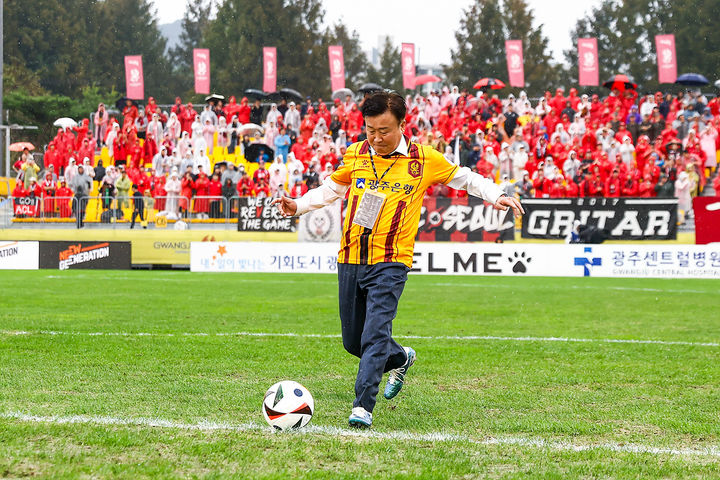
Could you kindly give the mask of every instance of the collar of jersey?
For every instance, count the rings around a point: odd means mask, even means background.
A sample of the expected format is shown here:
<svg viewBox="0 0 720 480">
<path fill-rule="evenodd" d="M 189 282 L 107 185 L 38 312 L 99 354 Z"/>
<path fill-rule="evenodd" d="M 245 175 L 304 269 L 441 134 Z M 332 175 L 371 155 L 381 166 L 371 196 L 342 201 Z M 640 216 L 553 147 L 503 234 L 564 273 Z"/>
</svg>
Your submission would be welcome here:
<svg viewBox="0 0 720 480">
<path fill-rule="evenodd" d="M 391 156 L 397 154 L 407 157 L 408 155 L 408 146 L 404 134 L 401 138 L 400 142 L 394 151 L 389 155 Z M 370 154 L 376 156 L 378 155 L 372 146 L 369 146 Z"/>
</svg>

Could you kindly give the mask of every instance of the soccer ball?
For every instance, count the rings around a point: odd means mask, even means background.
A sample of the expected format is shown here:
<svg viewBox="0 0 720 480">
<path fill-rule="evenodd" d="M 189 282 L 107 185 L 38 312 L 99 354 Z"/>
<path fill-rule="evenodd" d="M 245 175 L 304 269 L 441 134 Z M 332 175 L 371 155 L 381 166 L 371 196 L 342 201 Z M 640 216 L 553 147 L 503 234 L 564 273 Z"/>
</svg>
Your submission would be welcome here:
<svg viewBox="0 0 720 480">
<path fill-rule="evenodd" d="M 309 423 L 312 417 L 314 410 L 314 401 L 312 396 L 306 388 L 297 382 L 291 381 L 281 381 L 270 387 L 266 393 L 264 398 L 262 410 L 265 419 L 271 426 L 277 430 L 284 430 L 301 428 Z"/>
</svg>

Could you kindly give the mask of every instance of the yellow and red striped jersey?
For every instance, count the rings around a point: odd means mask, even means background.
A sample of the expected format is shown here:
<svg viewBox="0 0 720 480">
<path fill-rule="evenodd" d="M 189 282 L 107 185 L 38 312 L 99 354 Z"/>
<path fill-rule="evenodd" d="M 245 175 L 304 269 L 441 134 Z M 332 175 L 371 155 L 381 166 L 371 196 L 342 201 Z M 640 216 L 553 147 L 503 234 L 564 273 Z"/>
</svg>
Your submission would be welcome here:
<svg viewBox="0 0 720 480">
<path fill-rule="evenodd" d="M 371 150 L 368 141 L 351 144 L 344 156 L 343 165 L 330 177 L 335 183 L 349 187 L 348 207 L 344 225 L 338 262 L 354 264 L 374 264 L 382 262 L 399 262 L 411 267 L 415 240 L 425 193 L 428 187 L 437 183 L 449 183 L 453 178 L 459 167 L 448 162 L 443 155 L 431 147 L 409 142 L 407 155 L 396 153 L 387 158 L 373 153 L 372 158 L 375 165 L 377 178 L 371 163 Z M 386 197 L 374 228 L 370 229 L 353 224 L 354 215 L 362 196 L 369 188 L 384 193 Z"/>
</svg>

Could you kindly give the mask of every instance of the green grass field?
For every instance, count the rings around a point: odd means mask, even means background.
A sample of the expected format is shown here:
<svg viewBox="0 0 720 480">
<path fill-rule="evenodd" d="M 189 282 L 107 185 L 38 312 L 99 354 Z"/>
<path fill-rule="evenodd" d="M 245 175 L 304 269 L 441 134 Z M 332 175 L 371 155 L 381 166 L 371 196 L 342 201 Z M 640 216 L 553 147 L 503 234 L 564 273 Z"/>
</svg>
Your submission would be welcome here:
<svg viewBox="0 0 720 480">
<path fill-rule="evenodd" d="M 379 398 L 370 434 L 346 429 L 358 361 L 343 350 L 339 334 L 335 276 L 208 274 L 181 272 L 36 271 L 2 273 L 0 322 L 0 477 L 245 478 L 681 478 L 720 478 L 720 285 L 717 281 L 456 277 L 410 276 L 393 330 L 402 343 L 416 348 L 419 356 L 400 395 L 391 402 Z M 273 433 L 264 422 L 260 408 L 266 388 L 283 378 L 302 382 L 315 396 L 316 411 L 310 427 L 294 433 Z M 239 332 L 292 333 L 297 336 L 247 335 Z M 654 340 L 658 343 L 612 342 L 607 340 Z"/>
</svg>

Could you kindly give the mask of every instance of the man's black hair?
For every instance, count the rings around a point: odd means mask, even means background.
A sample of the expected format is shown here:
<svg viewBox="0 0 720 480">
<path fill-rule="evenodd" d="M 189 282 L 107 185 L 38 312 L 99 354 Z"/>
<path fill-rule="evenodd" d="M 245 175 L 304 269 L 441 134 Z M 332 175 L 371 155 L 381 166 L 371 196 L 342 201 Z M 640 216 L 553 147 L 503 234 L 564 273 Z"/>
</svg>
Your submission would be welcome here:
<svg viewBox="0 0 720 480">
<path fill-rule="evenodd" d="M 400 124 L 405 118 L 407 109 L 405 101 L 402 96 L 395 92 L 391 91 L 379 91 L 370 94 L 363 103 L 361 110 L 363 117 L 372 117 L 380 115 L 390 110 Z"/>
</svg>

